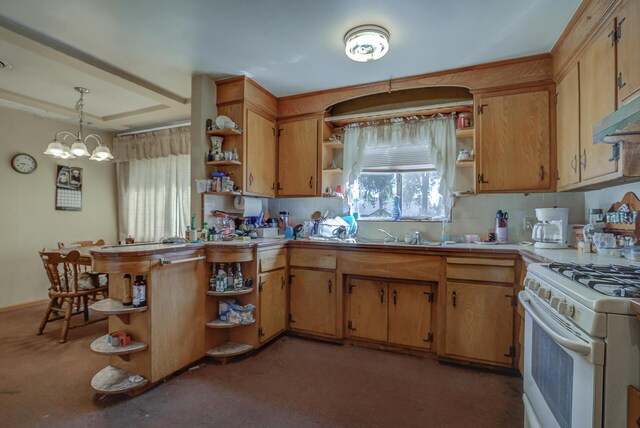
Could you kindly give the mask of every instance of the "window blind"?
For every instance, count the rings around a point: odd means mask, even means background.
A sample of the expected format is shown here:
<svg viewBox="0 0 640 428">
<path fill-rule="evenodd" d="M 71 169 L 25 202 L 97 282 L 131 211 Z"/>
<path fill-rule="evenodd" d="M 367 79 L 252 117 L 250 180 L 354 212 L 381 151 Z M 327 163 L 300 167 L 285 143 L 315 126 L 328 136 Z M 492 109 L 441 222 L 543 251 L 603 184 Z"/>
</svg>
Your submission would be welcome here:
<svg viewBox="0 0 640 428">
<path fill-rule="evenodd" d="M 363 158 L 363 172 L 398 172 L 419 171 L 436 170 L 434 162 L 430 159 L 428 151 L 425 146 L 420 146 L 412 145 L 410 146 L 401 146 L 381 148 L 365 148 Z"/>
</svg>

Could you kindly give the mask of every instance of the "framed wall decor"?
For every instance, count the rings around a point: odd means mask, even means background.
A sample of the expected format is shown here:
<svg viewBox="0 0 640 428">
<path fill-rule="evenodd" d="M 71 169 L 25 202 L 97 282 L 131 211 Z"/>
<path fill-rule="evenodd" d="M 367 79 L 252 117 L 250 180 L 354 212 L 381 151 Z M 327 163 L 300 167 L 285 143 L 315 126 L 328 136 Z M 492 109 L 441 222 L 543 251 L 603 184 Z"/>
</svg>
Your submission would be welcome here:
<svg viewBox="0 0 640 428">
<path fill-rule="evenodd" d="M 58 165 L 56 181 L 56 210 L 71 211 L 81 211 L 82 207 L 82 186 L 83 172 L 82 168 Z"/>
</svg>

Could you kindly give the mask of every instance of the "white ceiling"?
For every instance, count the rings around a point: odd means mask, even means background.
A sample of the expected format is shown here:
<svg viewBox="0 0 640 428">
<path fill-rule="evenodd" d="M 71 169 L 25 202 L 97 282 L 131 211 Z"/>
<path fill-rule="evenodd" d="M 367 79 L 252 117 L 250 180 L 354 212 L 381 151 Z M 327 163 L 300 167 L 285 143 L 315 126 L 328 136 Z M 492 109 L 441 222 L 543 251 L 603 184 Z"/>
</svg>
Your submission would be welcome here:
<svg viewBox="0 0 640 428">
<path fill-rule="evenodd" d="M 192 74 L 207 73 L 216 78 L 246 74 L 278 96 L 383 80 L 545 52 L 549 51 L 579 5 L 581 0 L 397 0 L 393 1 L 373 0 L 181 0 L 60 0 L 44 3 L 38 0 L 3 0 L 0 15 L 0 60 L 12 62 L 14 69 L 0 72 L 0 98 L 16 103 L 35 104 L 40 100 L 60 115 L 58 107 L 72 110 L 77 97 L 71 86 L 87 86 L 94 92 L 85 99 L 86 110 L 97 126 L 107 129 L 123 129 L 188 118 L 189 113 L 190 84 Z M 355 63 L 344 55 L 343 35 L 352 27 L 368 23 L 381 25 L 390 31 L 390 52 L 375 63 Z"/>
</svg>

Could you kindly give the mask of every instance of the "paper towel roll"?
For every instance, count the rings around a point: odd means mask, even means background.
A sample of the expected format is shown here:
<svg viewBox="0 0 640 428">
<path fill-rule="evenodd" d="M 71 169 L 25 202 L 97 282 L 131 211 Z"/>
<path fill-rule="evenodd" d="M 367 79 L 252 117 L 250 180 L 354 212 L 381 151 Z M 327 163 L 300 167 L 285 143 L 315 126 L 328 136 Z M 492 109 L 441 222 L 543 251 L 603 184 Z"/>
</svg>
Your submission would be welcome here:
<svg viewBox="0 0 640 428">
<path fill-rule="evenodd" d="M 237 196 L 234 201 L 234 205 L 236 209 L 243 211 L 243 217 L 259 216 L 262 211 L 262 204 L 260 200 L 255 198 L 249 198 L 242 196 Z"/>
</svg>

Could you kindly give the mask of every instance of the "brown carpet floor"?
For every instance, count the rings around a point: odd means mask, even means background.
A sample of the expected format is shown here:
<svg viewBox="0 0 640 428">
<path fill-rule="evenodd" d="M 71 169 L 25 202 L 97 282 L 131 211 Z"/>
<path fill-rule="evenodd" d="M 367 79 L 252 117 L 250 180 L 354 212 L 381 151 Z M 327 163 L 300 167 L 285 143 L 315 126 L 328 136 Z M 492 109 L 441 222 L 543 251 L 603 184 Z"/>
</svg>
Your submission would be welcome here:
<svg viewBox="0 0 640 428">
<path fill-rule="evenodd" d="M 58 344 L 60 322 L 49 324 L 43 337 L 35 334 L 43 306 L 0 315 L 0 427 L 42 426 L 50 427 L 77 426 L 106 427 L 138 426 L 147 427 L 181 426 L 248 427 L 522 427 L 521 378 L 491 372 L 441 364 L 435 361 L 350 346 L 339 346 L 289 337 L 285 337 L 253 356 L 231 364 L 219 365 L 207 360 L 137 397 L 96 395 L 90 387 L 91 377 L 107 363 L 106 358 L 92 353 L 88 346 L 96 337 L 107 332 L 107 323 L 103 322 L 71 330 L 67 344 Z"/>
</svg>

